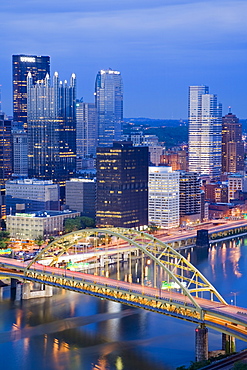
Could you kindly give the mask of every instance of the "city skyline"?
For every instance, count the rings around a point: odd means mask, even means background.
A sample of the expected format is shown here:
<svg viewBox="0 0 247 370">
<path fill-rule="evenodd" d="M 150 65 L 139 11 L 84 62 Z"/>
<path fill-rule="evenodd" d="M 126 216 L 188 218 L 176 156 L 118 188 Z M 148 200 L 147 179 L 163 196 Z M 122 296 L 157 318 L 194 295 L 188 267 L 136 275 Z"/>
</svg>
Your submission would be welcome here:
<svg viewBox="0 0 247 370">
<path fill-rule="evenodd" d="M 111 0 L 102 3 L 97 0 L 91 1 L 85 0 L 82 5 L 80 1 L 74 0 L 69 3 L 62 0 L 58 6 L 46 0 L 34 2 L 24 0 L 21 4 L 14 0 L 10 4 L 5 1 L 0 4 L 2 16 L 2 51 L 0 58 L 0 83 L 2 87 L 2 110 L 12 116 L 11 57 L 15 54 L 49 55 L 51 59 L 51 73 L 58 69 L 63 80 L 72 71 L 77 75 L 78 83 L 77 99 L 83 96 L 85 102 L 93 102 L 94 83 L 97 72 L 102 69 L 110 68 L 121 71 L 124 83 L 124 107 L 125 117 L 175 118 L 187 118 L 187 103 L 188 85 L 206 85 L 211 87 L 212 91 L 217 91 L 218 99 L 223 105 L 223 114 L 227 114 L 227 108 L 230 104 L 239 118 L 247 118 L 245 103 L 247 98 L 245 88 L 245 68 L 247 56 L 245 43 L 247 28 L 244 17 L 247 9 L 247 3 L 242 0 L 233 2 L 220 0 L 212 1 L 177 0 L 173 1 L 151 0 L 120 1 L 116 3 Z"/>
</svg>

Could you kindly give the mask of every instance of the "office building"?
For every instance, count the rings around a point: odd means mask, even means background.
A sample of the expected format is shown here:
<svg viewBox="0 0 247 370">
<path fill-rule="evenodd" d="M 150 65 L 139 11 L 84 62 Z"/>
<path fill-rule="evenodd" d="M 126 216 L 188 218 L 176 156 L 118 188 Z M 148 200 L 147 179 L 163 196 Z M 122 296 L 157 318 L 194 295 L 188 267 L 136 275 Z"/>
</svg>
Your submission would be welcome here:
<svg viewBox="0 0 247 370">
<path fill-rule="evenodd" d="M 47 73 L 50 74 L 50 56 L 45 56 L 25 55 L 12 55 L 13 81 L 13 120 L 17 122 L 21 122 L 24 128 L 27 129 L 27 76 L 29 72 L 32 74 L 34 84 L 36 81 L 44 79 Z"/>
<path fill-rule="evenodd" d="M 128 228 L 137 227 L 141 227 L 148 224 L 148 147 L 134 147 L 131 142 L 122 142 L 114 142 L 112 147 L 97 147 L 97 154 L 96 164 L 97 170 L 97 190 L 96 213 L 96 222 L 99 227 L 103 226 L 114 227 L 124 227 Z"/>
<path fill-rule="evenodd" d="M 201 195 L 200 182 L 198 174 L 194 172 L 189 172 L 181 171 L 180 174 L 179 186 L 180 200 L 180 223 L 197 222 L 201 222 Z"/>
<path fill-rule="evenodd" d="M 244 176 L 238 173 L 232 173 L 228 175 L 228 200 L 229 204 L 234 198 L 235 200 L 235 193 L 236 193 L 243 190 L 243 188 Z"/>
<path fill-rule="evenodd" d="M 63 84 L 60 80 L 56 71 L 53 78 L 53 88 L 50 83 L 50 78 L 47 73 L 45 79 L 34 84 L 31 73 L 28 74 L 28 152 L 29 159 L 28 170 L 30 178 L 47 179 L 51 179 L 57 182 L 64 182 L 73 175 L 76 167 L 76 114 L 75 109 L 76 95 L 76 79 L 74 74 L 72 74 L 69 86 L 66 79 Z"/>
<path fill-rule="evenodd" d="M 54 183 L 50 180 L 45 180 L 45 181 L 34 179 L 18 179 L 14 180 L 10 180 L 6 182 L 6 212 L 13 215 L 17 212 L 25 212 L 45 210 L 60 210 L 59 191 L 59 185 Z"/>
<path fill-rule="evenodd" d="M 96 156 L 97 138 L 97 117 L 95 104 L 91 103 L 85 103 L 77 100 L 76 105 L 76 153 L 78 157 L 82 159 Z"/>
<path fill-rule="evenodd" d="M 28 136 L 26 131 L 22 130 L 14 129 L 13 131 L 12 129 L 13 151 L 13 172 L 12 176 L 15 177 L 27 177 L 28 175 L 28 144 L 27 140 Z"/>
<path fill-rule="evenodd" d="M 244 144 L 242 140 L 242 125 L 237 117 L 230 112 L 222 118 L 222 172 L 229 172 L 234 173 L 244 171 Z"/>
<path fill-rule="evenodd" d="M 11 133 L 12 129 L 12 120 L 7 119 L 7 118 L 4 113 L 1 113 L 0 116 L 0 187 L 4 189 L 5 182 L 9 179 L 11 178 L 12 172 L 12 137 Z"/>
<path fill-rule="evenodd" d="M 123 89 L 121 73 L 111 69 L 106 70 L 100 70 L 97 75 L 96 79 L 95 88 L 95 104 L 97 112 L 98 126 L 98 146 L 111 146 L 113 143 L 113 141 L 117 141 L 121 139 L 123 118 Z"/>
<path fill-rule="evenodd" d="M 6 221 L 6 229 L 9 233 L 11 238 L 31 240 L 34 240 L 40 237 L 45 240 L 47 238 L 51 236 L 58 236 L 62 234 L 64 230 L 64 223 L 65 219 L 79 217 L 81 213 L 65 210 L 67 211 L 43 211 L 28 213 L 18 213 L 15 215 L 8 215 Z"/>
<path fill-rule="evenodd" d="M 80 212 L 82 216 L 87 216 L 95 219 L 96 213 L 96 180 L 94 179 L 77 178 L 73 178 L 69 180 L 71 181 L 66 181 L 66 205 L 72 210 Z"/>
<path fill-rule="evenodd" d="M 176 152 L 170 151 L 166 152 L 165 154 L 161 156 L 161 164 L 171 167 L 173 171 L 179 170 L 183 171 L 187 171 L 188 167 L 188 155 L 186 150 L 180 150 Z"/>
<path fill-rule="evenodd" d="M 189 171 L 209 175 L 211 178 L 220 176 L 221 170 L 221 142 L 222 120 L 221 105 L 217 105 L 217 96 L 213 94 L 209 94 L 209 88 L 206 86 L 190 86 L 189 89 Z"/>
<path fill-rule="evenodd" d="M 149 169 L 149 182 L 148 189 L 149 193 L 148 202 L 148 221 L 161 227 L 162 228 L 173 228 L 179 226 L 179 171 L 172 171 L 172 167 L 158 167 L 150 166 Z"/>
</svg>

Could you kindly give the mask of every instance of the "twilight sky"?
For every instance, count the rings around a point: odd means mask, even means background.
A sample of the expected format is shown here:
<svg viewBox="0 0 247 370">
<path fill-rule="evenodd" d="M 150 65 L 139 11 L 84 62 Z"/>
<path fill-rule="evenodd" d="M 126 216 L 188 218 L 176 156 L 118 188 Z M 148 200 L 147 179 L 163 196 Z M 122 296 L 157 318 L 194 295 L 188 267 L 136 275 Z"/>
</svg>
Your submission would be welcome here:
<svg viewBox="0 0 247 370">
<path fill-rule="evenodd" d="M 0 0 L 1 21 L 0 26 L 1 43 L 0 64 L 0 83 L 2 87 L 2 110 L 11 116 L 12 112 L 12 54 L 50 55 L 51 59 L 51 72 L 58 71 L 61 79 L 69 79 L 72 72 L 77 74 L 77 97 L 83 96 L 85 102 L 93 102 L 94 82 L 98 70 L 110 68 L 121 71 L 124 85 L 124 117 L 178 118 L 187 118 L 188 85 L 204 85 L 210 86 L 210 92 L 218 95 L 218 99 L 223 105 L 223 114 L 227 113 L 230 104 L 233 112 L 240 118 L 247 118 L 247 24 L 246 20 L 247 8 L 247 0 L 70 0 Z"/>
</svg>

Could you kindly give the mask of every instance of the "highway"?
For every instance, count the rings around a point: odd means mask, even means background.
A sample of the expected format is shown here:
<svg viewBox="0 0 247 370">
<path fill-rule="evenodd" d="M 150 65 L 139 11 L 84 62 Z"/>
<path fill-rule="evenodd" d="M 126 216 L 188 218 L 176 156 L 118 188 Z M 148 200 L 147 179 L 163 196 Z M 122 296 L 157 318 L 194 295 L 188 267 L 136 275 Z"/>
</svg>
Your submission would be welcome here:
<svg viewBox="0 0 247 370">
<path fill-rule="evenodd" d="M 44 266 L 36 262 L 31 266 L 33 267 L 29 270 L 41 273 L 45 275 L 56 276 L 63 278 L 91 283 L 93 285 L 97 284 L 98 285 L 106 288 L 110 287 L 115 290 L 125 291 L 133 295 L 152 297 L 156 300 L 163 300 L 172 304 L 180 305 L 193 311 L 195 307 L 189 298 L 175 290 L 163 290 L 156 288 L 128 282 L 116 280 L 110 278 L 62 269 L 57 267 Z M 223 332 L 229 333 L 242 339 L 247 341 L 247 309 L 201 298 L 195 296 L 194 298 L 197 304 L 203 309 L 204 315 L 204 321 L 207 326 Z M 0 257 L 0 270 L 4 273 L 9 273 L 24 278 L 24 269 L 28 266 L 28 262 L 23 262 L 8 258 Z"/>
</svg>

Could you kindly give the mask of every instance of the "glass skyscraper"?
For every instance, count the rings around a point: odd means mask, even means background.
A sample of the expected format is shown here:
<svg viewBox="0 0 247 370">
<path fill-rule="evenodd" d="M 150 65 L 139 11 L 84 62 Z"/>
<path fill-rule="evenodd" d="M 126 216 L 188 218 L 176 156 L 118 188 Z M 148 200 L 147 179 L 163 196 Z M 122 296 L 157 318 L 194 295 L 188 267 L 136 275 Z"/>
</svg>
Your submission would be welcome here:
<svg viewBox="0 0 247 370">
<path fill-rule="evenodd" d="M 84 103 L 81 101 L 76 101 L 76 122 L 77 120 L 76 129 L 76 136 L 77 156 L 81 158 L 96 157 L 97 135 L 97 116 L 96 111 L 95 104 L 91 103 Z"/>
<path fill-rule="evenodd" d="M 95 88 L 95 105 L 97 110 L 98 124 L 98 146 L 110 146 L 114 143 L 112 142 L 120 140 L 122 132 L 123 112 L 123 87 L 121 74 L 119 71 L 115 71 L 111 69 L 106 70 L 100 70 L 97 75 L 96 79 Z"/>
<path fill-rule="evenodd" d="M 45 79 L 34 84 L 30 71 L 27 79 L 28 103 L 28 149 L 29 163 L 28 167 L 29 177 L 34 177 L 40 179 L 52 179 L 58 182 L 64 181 L 70 177 L 74 173 L 76 165 L 76 114 L 75 110 L 76 94 L 76 79 L 74 74 L 72 74 L 69 86 L 65 80 L 63 84 L 60 80 L 56 71 L 53 78 L 53 88 L 50 84 L 50 78 L 47 73 Z"/>
<path fill-rule="evenodd" d="M 190 86 L 189 89 L 189 171 L 207 175 L 211 177 L 218 177 L 221 172 L 221 148 L 222 126 L 222 106 L 217 104 L 217 96 L 213 94 L 209 94 L 209 88 L 206 86 Z"/>
<path fill-rule="evenodd" d="M 50 74 L 50 56 L 45 56 L 25 55 L 12 55 L 13 79 L 13 120 L 16 122 L 22 122 L 25 130 L 27 126 L 27 78 L 28 72 L 31 72 L 34 83 L 39 80 L 44 79 L 47 73 Z"/>
</svg>

